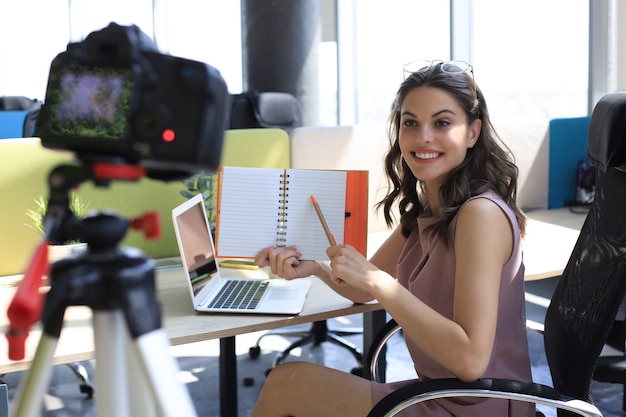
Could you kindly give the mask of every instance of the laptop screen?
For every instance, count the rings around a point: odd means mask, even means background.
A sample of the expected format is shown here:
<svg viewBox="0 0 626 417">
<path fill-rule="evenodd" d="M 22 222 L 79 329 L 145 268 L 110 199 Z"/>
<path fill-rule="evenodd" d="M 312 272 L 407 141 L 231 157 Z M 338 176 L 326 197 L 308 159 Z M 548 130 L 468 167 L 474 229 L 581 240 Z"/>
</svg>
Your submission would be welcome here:
<svg viewBox="0 0 626 417">
<path fill-rule="evenodd" d="M 180 212 L 176 213 L 174 219 L 175 220 L 183 266 L 188 269 L 194 295 L 197 296 L 200 291 L 217 273 L 217 268 L 215 255 L 202 199 L 200 195 L 189 200 L 190 205 Z"/>
</svg>

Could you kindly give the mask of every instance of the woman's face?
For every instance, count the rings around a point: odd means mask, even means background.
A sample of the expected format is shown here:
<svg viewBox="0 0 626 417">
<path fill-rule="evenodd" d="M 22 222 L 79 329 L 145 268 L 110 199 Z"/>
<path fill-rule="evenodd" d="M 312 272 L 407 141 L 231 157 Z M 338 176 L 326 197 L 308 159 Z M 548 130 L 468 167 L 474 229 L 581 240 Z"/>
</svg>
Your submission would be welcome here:
<svg viewBox="0 0 626 417">
<path fill-rule="evenodd" d="M 474 146 L 479 136 L 482 122 L 478 119 L 469 125 L 466 113 L 453 96 L 439 88 L 425 86 L 416 88 L 409 92 L 402 103 L 399 136 L 399 143 L 403 158 L 416 178 L 424 182 L 429 191 L 433 191 L 442 185 L 447 175 L 464 160 L 468 149 Z"/>
</svg>

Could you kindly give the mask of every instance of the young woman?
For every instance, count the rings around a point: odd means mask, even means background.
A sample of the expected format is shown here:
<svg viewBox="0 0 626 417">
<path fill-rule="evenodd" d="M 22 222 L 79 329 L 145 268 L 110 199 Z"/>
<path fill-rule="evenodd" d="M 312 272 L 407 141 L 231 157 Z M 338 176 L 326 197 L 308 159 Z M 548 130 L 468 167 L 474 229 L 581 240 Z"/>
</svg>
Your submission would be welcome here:
<svg viewBox="0 0 626 417">
<path fill-rule="evenodd" d="M 380 204 L 389 225 L 393 225 L 392 207 L 399 207 L 400 224 L 369 261 L 351 247 L 340 245 L 327 248 L 330 263 L 299 260 L 298 247 L 264 248 L 256 257 L 257 265 L 269 265 L 273 273 L 288 279 L 316 275 L 339 293 L 358 304 L 376 299 L 401 326 L 419 379 L 451 377 L 470 382 L 484 376 L 531 381 L 526 331 L 521 242 L 526 219 L 516 204 L 517 169 L 492 128 L 484 97 L 474 82 L 471 65 L 463 63 L 434 61 L 420 65 L 400 86 L 390 118 L 389 134 L 391 146 L 385 160 L 386 170 L 391 184 L 390 191 Z M 305 416 L 365 416 L 378 400 L 407 381 L 382 384 L 311 363 L 291 362 L 280 365 L 269 374 L 252 417 Z M 469 397 L 441 399 L 418 404 L 404 411 L 402 416 L 534 416 L 534 406 L 523 402 Z"/>
</svg>

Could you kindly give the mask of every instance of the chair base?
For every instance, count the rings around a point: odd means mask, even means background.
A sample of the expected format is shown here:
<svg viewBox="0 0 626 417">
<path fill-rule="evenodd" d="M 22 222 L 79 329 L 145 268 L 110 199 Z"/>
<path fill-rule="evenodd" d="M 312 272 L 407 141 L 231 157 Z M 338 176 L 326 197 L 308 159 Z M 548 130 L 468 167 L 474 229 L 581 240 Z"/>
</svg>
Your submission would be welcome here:
<svg viewBox="0 0 626 417">
<path fill-rule="evenodd" d="M 307 344 L 312 344 L 318 346 L 324 342 L 330 342 L 346 349 L 351 353 L 357 362 L 357 366 L 352 371 L 353 374 L 362 375 L 363 359 L 362 354 L 356 345 L 343 338 L 346 336 L 362 334 L 362 329 L 350 329 L 338 331 L 329 330 L 326 321 L 319 321 L 313 323 L 309 331 L 278 332 L 270 332 L 260 336 L 255 345 L 249 349 L 249 354 L 251 358 L 255 359 L 259 357 L 261 352 L 260 343 L 263 338 L 269 336 L 298 337 L 299 339 L 295 341 L 284 350 L 276 355 L 273 361 L 272 367 L 266 373 L 266 375 L 274 368 L 288 357 L 292 350 Z"/>
</svg>

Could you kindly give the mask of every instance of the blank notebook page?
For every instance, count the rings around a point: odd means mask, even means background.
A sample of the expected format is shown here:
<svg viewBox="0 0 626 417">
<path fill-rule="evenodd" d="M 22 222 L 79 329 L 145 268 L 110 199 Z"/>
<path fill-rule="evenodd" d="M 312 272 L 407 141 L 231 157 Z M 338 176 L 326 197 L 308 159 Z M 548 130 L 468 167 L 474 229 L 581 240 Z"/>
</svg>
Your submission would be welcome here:
<svg viewBox="0 0 626 417">
<path fill-rule="evenodd" d="M 310 259 L 323 260 L 327 259 L 325 251 L 329 243 L 313 207 L 310 196 L 315 195 L 327 221 L 330 229 L 339 243 L 343 242 L 345 210 L 346 173 L 342 171 L 298 170 L 286 170 L 287 178 L 283 169 L 223 167 L 220 192 L 217 231 L 217 249 L 219 257 L 253 257 L 262 249 L 269 246 L 296 245 L 302 253 L 302 259 Z"/>
</svg>

